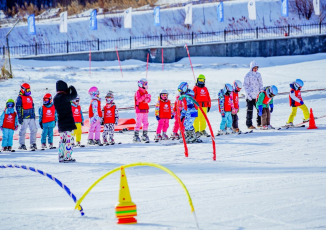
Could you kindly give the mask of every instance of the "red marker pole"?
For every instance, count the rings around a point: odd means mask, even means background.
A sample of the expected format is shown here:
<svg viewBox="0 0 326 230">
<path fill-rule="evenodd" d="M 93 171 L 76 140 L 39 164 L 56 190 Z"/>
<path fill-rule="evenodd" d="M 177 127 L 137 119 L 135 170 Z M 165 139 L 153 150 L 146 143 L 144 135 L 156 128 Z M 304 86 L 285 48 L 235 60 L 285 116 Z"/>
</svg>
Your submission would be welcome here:
<svg viewBox="0 0 326 230">
<path fill-rule="evenodd" d="M 149 52 L 147 55 L 147 60 L 146 73 L 146 80 L 147 78 L 148 67 L 149 57 Z"/>
<path fill-rule="evenodd" d="M 193 74 L 195 82 L 196 82 L 196 80 L 193 68 L 191 60 L 190 55 L 187 44 L 185 44 L 185 46 L 187 50 L 187 52 L 189 59 Z"/>
<path fill-rule="evenodd" d="M 89 55 L 89 76 L 91 76 L 91 50 L 90 48 Z"/>
<path fill-rule="evenodd" d="M 122 69 L 119 56 L 118 51 L 116 46 L 116 52 L 119 63 L 120 68 L 122 77 L 123 77 Z"/>
<path fill-rule="evenodd" d="M 164 61 L 163 48 L 162 49 L 162 71 L 164 71 Z"/>
</svg>

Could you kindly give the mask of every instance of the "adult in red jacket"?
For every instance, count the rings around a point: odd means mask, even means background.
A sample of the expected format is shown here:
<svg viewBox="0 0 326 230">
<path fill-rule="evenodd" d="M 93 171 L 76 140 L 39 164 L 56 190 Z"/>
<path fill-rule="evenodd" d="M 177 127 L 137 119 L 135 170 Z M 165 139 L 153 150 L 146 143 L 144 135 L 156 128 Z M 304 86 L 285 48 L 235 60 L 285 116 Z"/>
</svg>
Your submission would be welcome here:
<svg viewBox="0 0 326 230">
<path fill-rule="evenodd" d="M 211 101 L 209 92 L 206 86 L 205 85 L 205 76 L 201 74 L 201 75 L 198 76 L 196 85 L 193 89 L 195 95 L 195 99 L 199 104 L 202 108 L 206 115 L 210 110 L 211 106 Z M 194 124 L 195 131 L 197 136 L 201 136 L 202 135 L 207 137 L 210 136 L 206 131 L 206 121 L 204 116 L 200 110 L 198 110 L 198 117 L 195 119 Z"/>
</svg>

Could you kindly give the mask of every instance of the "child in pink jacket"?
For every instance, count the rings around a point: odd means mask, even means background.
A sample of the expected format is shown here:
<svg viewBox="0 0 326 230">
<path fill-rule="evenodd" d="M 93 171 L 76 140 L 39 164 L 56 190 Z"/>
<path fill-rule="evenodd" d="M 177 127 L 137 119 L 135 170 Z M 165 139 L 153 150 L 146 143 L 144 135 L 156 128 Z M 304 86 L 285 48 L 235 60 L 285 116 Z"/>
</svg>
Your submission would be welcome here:
<svg viewBox="0 0 326 230">
<path fill-rule="evenodd" d="M 147 134 L 148 132 L 148 125 L 149 127 L 148 119 L 149 105 L 147 104 L 151 102 L 151 96 L 147 91 L 147 87 L 148 89 L 147 83 L 148 83 L 146 79 L 143 78 L 138 81 L 138 87 L 139 87 L 135 94 L 134 98 L 135 102 L 136 118 L 135 132 L 134 133 L 133 142 L 141 142 L 140 138 L 139 137 L 139 131 L 142 125 L 143 125 L 143 134 L 142 139 L 145 143 L 149 143 L 149 138 Z"/>
<path fill-rule="evenodd" d="M 99 96 L 99 92 L 98 88 L 94 86 L 90 88 L 88 92 L 91 97 L 91 103 L 89 107 L 89 118 L 90 126 L 88 138 L 88 144 L 91 145 L 102 145 L 100 139 L 101 125 L 102 117 L 101 102 Z M 94 136 L 95 133 L 95 138 Z"/>
<path fill-rule="evenodd" d="M 175 115 L 175 119 L 173 128 L 173 132 L 170 138 L 173 140 L 176 139 L 180 139 L 181 137 L 178 132 L 180 127 L 180 126 L 177 110 L 177 103 L 179 98 L 179 94 L 178 96 L 177 94 L 174 106 L 173 111 Z M 183 101 L 179 101 L 179 108 L 180 114 L 183 109 L 184 107 Z"/>
</svg>

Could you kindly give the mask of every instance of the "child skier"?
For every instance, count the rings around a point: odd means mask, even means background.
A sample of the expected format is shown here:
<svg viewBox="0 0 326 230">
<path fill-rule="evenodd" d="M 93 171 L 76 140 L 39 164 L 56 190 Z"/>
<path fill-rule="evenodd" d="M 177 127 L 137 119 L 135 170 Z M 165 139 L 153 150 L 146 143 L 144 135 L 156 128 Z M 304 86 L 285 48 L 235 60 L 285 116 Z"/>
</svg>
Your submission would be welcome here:
<svg viewBox="0 0 326 230">
<path fill-rule="evenodd" d="M 15 104 L 13 99 L 9 99 L 6 103 L 6 107 L 4 111 L 0 117 L 0 128 L 3 134 L 2 144 L 3 150 L 4 151 L 12 151 L 13 140 L 14 130 L 18 130 L 18 118 L 17 114 L 14 109 Z"/>
<path fill-rule="evenodd" d="M 238 80 L 235 80 L 233 90 L 231 94 L 231 98 L 233 102 L 233 106 L 231 114 L 232 116 L 232 127 L 234 132 L 240 132 L 238 125 L 238 117 L 237 113 L 239 112 L 239 96 L 238 94 L 241 90 L 242 86 L 242 82 Z"/>
<path fill-rule="evenodd" d="M 48 93 L 44 95 L 43 100 L 43 104 L 44 105 L 39 108 L 39 124 L 42 130 L 42 134 L 41 139 L 42 149 L 43 149 L 47 148 L 46 143 L 46 139 L 48 136 L 48 141 L 49 147 L 50 149 L 54 148 L 53 145 L 53 130 L 57 122 L 57 113 L 53 104 L 52 99 L 52 95 Z"/>
<path fill-rule="evenodd" d="M 138 89 L 135 94 L 134 98 L 135 102 L 136 118 L 135 132 L 134 133 L 133 142 L 141 142 L 140 138 L 139 137 L 139 131 L 141 127 L 142 124 L 143 126 L 143 134 L 142 139 L 145 143 L 149 143 L 149 138 L 147 134 L 148 132 L 148 125 L 149 127 L 148 119 L 149 105 L 147 104 L 151 102 L 151 96 L 147 91 L 148 87 L 148 83 L 146 79 L 143 78 L 138 81 Z"/>
<path fill-rule="evenodd" d="M 156 104 L 155 110 L 155 114 L 156 118 L 158 121 L 158 125 L 155 138 L 153 139 L 156 141 L 162 140 L 167 140 L 169 139 L 166 133 L 168 128 L 169 128 L 169 120 L 174 118 L 174 114 L 172 105 L 171 104 L 170 100 L 168 100 L 168 91 L 163 89 L 160 93 L 160 95 Z M 163 134 L 161 136 L 161 134 L 162 129 L 163 130 Z"/>
<path fill-rule="evenodd" d="M 261 116 L 262 128 L 264 130 L 270 129 L 274 129 L 270 124 L 270 115 L 273 111 L 273 97 L 277 95 L 278 91 L 277 87 L 273 85 L 271 86 L 265 87 L 264 90 L 259 93 L 256 100 L 256 107 L 259 111 L 259 116 Z"/>
<path fill-rule="evenodd" d="M 115 144 L 114 137 L 114 125 L 118 125 L 119 116 L 118 109 L 114 102 L 114 96 L 112 91 L 109 91 L 105 97 L 106 99 L 106 104 L 103 109 L 104 111 L 103 122 L 104 126 L 104 130 L 102 135 L 103 139 L 103 144 L 108 145 L 113 145 Z M 109 141 L 108 138 L 108 134 L 109 136 Z"/>
<path fill-rule="evenodd" d="M 37 129 L 35 118 L 35 112 L 33 100 L 31 96 L 30 97 L 31 93 L 30 85 L 26 83 L 21 84 L 21 89 L 16 101 L 16 109 L 18 117 L 18 121 L 21 126 L 19 134 L 19 143 L 20 145 L 18 149 L 28 150 L 27 149 L 25 145 L 25 136 L 27 128 L 29 127 L 30 131 L 30 149 L 34 150 L 37 149 L 36 141 L 36 137 Z"/>
<path fill-rule="evenodd" d="M 73 135 L 75 140 L 76 140 L 76 145 L 73 139 L 73 146 L 76 146 L 82 147 L 80 146 L 85 147 L 81 145 L 82 126 L 84 126 L 84 118 L 82 112 L 81 107 L 79 104 L 80 98 L 77 94 L 77 97 L 73 100 L 71 102 L 71 107 L 75 123 L 77 129 L 75 129 L 72 135 Z"/>
<path fill-rule="evenodd" d="M 286 124 L 288 126 L 293 126 L 293 121 L 297 113 L 297 108 L 299 108 L 302 110 L 304 117 L 303 122 L 308 122 L 309 120 L 310 115 L 309 111 L 307 107 L 304 103 L 301 94 L 301 89 L 304 85 L 303 81 L 300 79 L 295 79 L 297 80 L 290 84 L 291 92 L 290 90 L 289 98 L 290 106 L 292 107 L 292 111 Z"/>
<path fill-rule="evenodd" d="M 193 101 L 187 97 L 183 99 L 184 107 L 181 112 L 180 116 L 181 122 L 184 122 L 186 138 L 186 143 L 202 142 L 199 137 L 195 134 L 194 125 L 193 127 L 194 121 L 198 116 L 198 112 Z M 194 96 L 194 92 L 190 89 L 188 88 L 188 84 L 187 82 L 183 82 L 178 86 L 178 90 L 180 94 L 181 95 L 185 95 L 189 96 L 193 98 Z"/>
<path fill-rule="evenodd" d="M 195 95 L 195 99 L 199 104 L 202 108 L 205 114 L 206 114 L 210 111 L 211 105 L 211 101 L 209 92 L 206 86 L 205 85 L 205 76 L 201 74 L 201 75 L 198 76 L 196 85 L 193 89 Z M 198 117 L 195 119 L 194 124 L 195 131 L 197 136 L 201 136 L 202 135 L 207 137 L 211 136 L 206 132 L 206 120 L 201 111 L 202 110 L 198 110 Z"/>
<path fill-rule="evenodd" d="M 222 119 L 220 125 L 220 130 L 218 131 L 218 135 L 223 135 L 227 134 L 234 133 L 231 127 L 232 127 L 232 117 L 231 113 L 233 108 L 233 103 L 231 95 L 233 91 L 233 87 L 229 84 L 225 84 L 224 88 L 219 91 L 218 95 L 218 99 L 219 111 L 221 114 Z"/>
<path fill-rule="evenodd" d="M 173 109 L 173 111 L 175 115 L 175 119 L 173 128 L 173 132 L 171 136 L 170 137 L 172 140 L 177 139 L 177 140 L 180 139 L 180 136 L 178 132 L 180 127 L 179 120 L 177 112 L 177 103 L 180 96 L 178 95 L 177 94 Z M 179 110 L 182 111 L 184 107 L 183 102 L 183 100 L 182 100 L 180 101 L 179 102 Z"/>
<path fill-rule="evenodd" d="M 89 114 L 90 126 L 88 138 L 88 144 L 91 145 L 97 145 L 101 146 L 102 145 L 100 139 L 101 126 L 102 118 L 101 102 L 99 96 L 99 92 L 98 88 L 94 86 L 90 88 L 88 92 L 92 99 L 89 108 Z M 94 135 L 95 133 L 95 137 L 94 139 Z"/>
</svg>

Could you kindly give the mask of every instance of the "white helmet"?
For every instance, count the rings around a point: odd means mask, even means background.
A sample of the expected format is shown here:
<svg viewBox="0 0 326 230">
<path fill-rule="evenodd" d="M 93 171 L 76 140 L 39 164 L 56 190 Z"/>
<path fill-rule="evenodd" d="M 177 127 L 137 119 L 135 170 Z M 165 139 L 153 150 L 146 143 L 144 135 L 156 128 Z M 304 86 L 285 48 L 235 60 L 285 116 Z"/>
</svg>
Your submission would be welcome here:
<svg viewBox="0 0 326 230">
<path fill-rule="evenodd" d="M 143 78 L 142 78 L 138 81 L 138 85 L 139 87 L 147 89 L 147 83 L 148 83 L 147 79 Z"/>
<path fill-rule="evenodd" d="M 226 83 L 223 89 L 224 94 L 229 93 L 233 91 L 233 89 L 232 85 L 227 83 L 227 85 Z"/>
<path fill-rule="evenodd" d="M 239 80 L 235 80 L 234 83 L 234 88 L 238 93 L 242 88 L 242 82 Z"/>
</svg>

